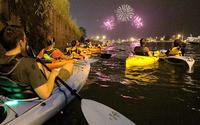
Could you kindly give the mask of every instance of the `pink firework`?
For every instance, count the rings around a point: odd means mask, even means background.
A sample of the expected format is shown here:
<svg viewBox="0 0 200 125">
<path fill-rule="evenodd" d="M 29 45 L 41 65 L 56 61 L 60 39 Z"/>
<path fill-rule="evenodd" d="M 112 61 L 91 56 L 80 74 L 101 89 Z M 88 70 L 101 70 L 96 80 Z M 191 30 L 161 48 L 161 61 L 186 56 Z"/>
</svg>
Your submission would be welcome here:
<svg viewBox="0 0 200 125">
<path fill-rule="evenodd" d="M 143 23 L 141 17 L 137 15 L 135 16 L 134 16 L 132 21 L 132 25 L 135 25 L 137 29 L 143 27 Z"/>
<path fill-rule="evenodd" d="M 106 18 L 103 23 L 103 27 L 107 30 L 113 30 L 115 25 L 114 21 L 115 23 L 115 19 L 112 15 L 111 17 Z"/>
</svg>

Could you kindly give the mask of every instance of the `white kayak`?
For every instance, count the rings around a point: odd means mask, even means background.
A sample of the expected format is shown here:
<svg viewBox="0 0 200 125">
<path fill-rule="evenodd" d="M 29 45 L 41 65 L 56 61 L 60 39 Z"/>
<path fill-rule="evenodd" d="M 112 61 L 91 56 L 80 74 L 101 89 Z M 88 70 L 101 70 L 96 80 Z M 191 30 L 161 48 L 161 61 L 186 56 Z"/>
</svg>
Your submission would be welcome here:
<svg viewBox="0 0 200 125">
<path fill-rule="evenodd" d="M 163 60 L 167 62 L 168 63 L 178 65 L 184 66 L 188 67 L 189 70 L 187 71 L 192 72 L 193 66 L 195 62 L 195 61 L 192 57 L 184 56 L 168 56 L 166 57 L 160 57 L 160 60 Z"/>
<path fill-rule="evenodd" d="M 55 88 L 52 93 L 52 94 L 47 100 L 35 99 L 14 100 L 3 96 L 0 97 L 0 109 L 2 112 L 4 108 L 5 110 L 5 119 L 2 118 L 0 122 L 1 124 L 2 125 L 38 125 L 42 124 L 53 116 L 57 113 L 74 98 L 74 94 L 73 96 L 70 91 L 61 84 L 60 86 Z M 76 63 L 72 75 L 66 82 L 70 87 L 78 92 L 79 92 L 86 82 L 90 69 L 90 64 L 85 61 L 81 61 Z"/>
</svg>

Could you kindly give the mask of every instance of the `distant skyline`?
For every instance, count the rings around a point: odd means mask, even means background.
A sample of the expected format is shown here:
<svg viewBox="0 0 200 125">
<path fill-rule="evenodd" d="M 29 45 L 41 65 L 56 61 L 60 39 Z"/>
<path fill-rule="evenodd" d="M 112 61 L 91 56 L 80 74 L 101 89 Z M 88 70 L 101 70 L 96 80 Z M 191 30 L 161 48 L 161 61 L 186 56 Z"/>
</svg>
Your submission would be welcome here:
<svg viewBox="0 0 200 125">
<path fill-rule="evenodd" d="M 164 36 L 170 36 L 174 34 L 181 33 L 188 36 L 190 33 L 194 36 L 200 35 L 200 1 L 198 0 L 70 0 L 70 13 L 74 21 L 80 26 L 86 28 L 87 36 L 91 36 L 104 34 L 108 36 L 108 37 L 112 39 L 116 39 L 120 38 L 122 39 L 127 38 L 132 36 L 135 37 Z M 142 17 L 144 23 L 144 27 L 140 29 L 134 28 L 136 27 L 131 26 L 130 22 L 125 22 L 117 23 L 114 30 L 108 31 L 102 28 L 102 23 L 105 18 L 109 16 L 115 16 L 115 11 L 121 4 L 127 4 L 131 6 L 134 11 Z"/>
</svg>

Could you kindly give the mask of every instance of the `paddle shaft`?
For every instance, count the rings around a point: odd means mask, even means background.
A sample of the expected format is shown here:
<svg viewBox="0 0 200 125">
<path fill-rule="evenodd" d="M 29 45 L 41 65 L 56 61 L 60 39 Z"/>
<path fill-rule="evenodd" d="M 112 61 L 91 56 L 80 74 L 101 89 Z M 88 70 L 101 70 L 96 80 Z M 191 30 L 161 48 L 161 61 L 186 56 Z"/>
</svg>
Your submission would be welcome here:
<svg viewBox="0 0 200 125">
<path fill-rule="evenodd" d="M 79 100 L 83 99 L 77 92 L 76 94 L 76 90 L 72 89 L 68 84 L 59 77 L 57 75 L 56 80 L 57 80 L 61 82 L 61 84 L 62 84 L 70 91 L 72 95 L 76 96 Z M 37 58 L 37 61 L 41 63 L 47 70 L 51 72 L 51 70 L 41 59 Z M 58 86 L 60 85 L 56 82 L 56 83 Z"/>
</svg>

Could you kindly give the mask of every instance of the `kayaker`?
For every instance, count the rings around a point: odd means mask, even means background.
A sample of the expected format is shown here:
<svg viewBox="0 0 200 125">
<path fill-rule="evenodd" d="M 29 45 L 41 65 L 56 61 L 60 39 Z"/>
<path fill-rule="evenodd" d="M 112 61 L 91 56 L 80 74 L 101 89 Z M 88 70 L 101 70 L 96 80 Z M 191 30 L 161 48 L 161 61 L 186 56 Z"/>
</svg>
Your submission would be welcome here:
<svg viewBox="0 0 200 125">
<path fill-rule="evenodd" d="M 66 50 L 68 55 L 72 56 L 73 58 L 78 59 L 80 58 L 81 59 L 87 58 L 88 57 L 84 54 L 83 53 L 80 49 L 79 46 L 80 48 L 80 42 L 77 40 L 73 40 L 71 43 L 71 48 L 67 48 L 67 50 Z"/>
<path fill-rule="evenodd" d="M 55 41 L 54 37 L 51 37 L 51 35 L 48 35 L 47 43 L 47 47 L 41 50 L 38 55 L 38 58 L 43 58 L 48 61 L 53 61 L 59 59 L 72 59 L 68 56 L 64 55 L 64 53 L 57 48 L 55 48 Z"/>
<path fill-rule="evenodd" d="M 55 78 L 60 74 L 58 73 L 64 72 L 66 77 L 66 79 L 68 79 L 72 73 L 73 69 L 73 64 L 67 64 L 59 71 L 55 69 L 53 70 L 49 73 L 40 63 L 36 62 L 36 59 L 28 56 L 27 51 L 27 44 L 28 44 L 26 36 L 24 31 L 21 27 L 11 25 L 13 26 L 5 26 L 0 33 L 0 42 L 6 51 L 4 55 L 0 58 L 0 75 L 1 77 L 5 77 L 6 79 L 10 79 L 9 82 L 12 86 L 7 90 L 12 91 L 14 92 L 11 93 L 16 94 L 28 94 L 32 97 L 38 96 L 43 99 L 47 99 L 50 95 L 54 87 L 55 83 Z M 16 90 L 11 88 L 15 85 L 19 87 L 17 88 L 23 91 L 15 91 Z M 11 79 L 14 82 L 10 82 Z M 7 96 L 9 95 L 4 95 Z M 21 98 L 23 97 L 18 97 Z"/>
<path fill-rule="evenodd" d="M 134 49 L 134 52 L 133 53 L 137 55 L 146 56 L 152 56 L 152 52 L 150 51 L 148 47 L 146 47 L 146 39 L 145 38 L 141 38 L 140 41 L 140 46 L 136 46 Z"/>
<path fill-rule="evenodd" d="M 173 47 L 171 49 L 167 50 L 166 55 L 169 56 L 180 56 L 184 55 L 185 52 L 185 48 L 184 50 L 185 47 L 182 47 L 182 43 L 180 39 L 175 39 L 173 45 Z"/>
</svg>

